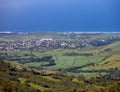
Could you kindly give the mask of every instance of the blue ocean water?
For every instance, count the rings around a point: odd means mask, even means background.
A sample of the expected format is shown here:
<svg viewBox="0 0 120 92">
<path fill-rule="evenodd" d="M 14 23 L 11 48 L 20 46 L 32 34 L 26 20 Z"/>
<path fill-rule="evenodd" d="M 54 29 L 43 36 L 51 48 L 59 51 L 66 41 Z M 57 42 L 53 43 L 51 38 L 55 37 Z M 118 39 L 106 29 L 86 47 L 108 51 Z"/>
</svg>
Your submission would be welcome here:
<svg viewBox="0 0 120 92">
<path fill-rule="evenodd" d="M 41 32 L 45 31 L 52 32 L 67 32 L 65 31 L 74 32 L 119 32 L 120 30 L 120 0 L 4 0 L 0 1 L 0 31 L 4 31 L 23 32 Z"/>
</svg>

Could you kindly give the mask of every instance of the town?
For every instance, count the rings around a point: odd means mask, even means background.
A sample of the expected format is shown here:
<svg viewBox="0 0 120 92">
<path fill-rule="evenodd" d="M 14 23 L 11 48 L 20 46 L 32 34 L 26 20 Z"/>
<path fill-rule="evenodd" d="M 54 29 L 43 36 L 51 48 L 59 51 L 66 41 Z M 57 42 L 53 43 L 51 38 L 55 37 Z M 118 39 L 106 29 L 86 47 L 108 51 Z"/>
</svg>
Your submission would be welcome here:
<svg viewBox="0 0 120 92">
<path fill-rule="evenodd" d="M 97 35 L 95 34 L 86 34 L 70 33 L 64 33 L 62 34 L 57 34 L 58 36 L 61 35 L 64 37 L 67 36 L 71 39 L 70 40 L 62 39 L 58 40 L 54 38 L 54 36 L 34 39 L 29 40 L 25 41 L 19 40 L 5 41 L 1 40 L 3 41 L 0 41 L 0 50 L 11 51 L 27 50 L 35 50 L 41 52 L 47 51 L 60 48 L 65 48 L 72 49 L 77 48 L 81 49 L 79 48 L 84 48 L 90 46 L 102 46 L 107 45 L 111 43 L 116 42 L 120 40 L 120 37 L 119 36 L 109 37 L 101 37 L 94 39 L 87 39 L 90 38 L 91 35 Z M 12 36 L 9 33 L 9 35 L 7 34 L 4 35 Z M 51 35 L 53 35 L 52 32 Z M 29 33 L 28 35 L 30 35 Z"/>
</svg>

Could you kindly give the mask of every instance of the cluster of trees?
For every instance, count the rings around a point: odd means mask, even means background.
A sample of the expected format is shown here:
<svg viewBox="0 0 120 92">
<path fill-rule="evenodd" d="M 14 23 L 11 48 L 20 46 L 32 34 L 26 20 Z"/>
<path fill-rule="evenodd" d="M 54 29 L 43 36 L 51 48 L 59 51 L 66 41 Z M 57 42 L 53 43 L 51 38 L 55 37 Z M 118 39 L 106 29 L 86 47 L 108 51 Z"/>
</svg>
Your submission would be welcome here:
<svg viewBox="0 0 120 92">
<path fill-rule="evenodd" d="M 16 54 L 13 56 L 14 55 L 10 55 L 7 53 L 0 53 L 0 60 L 6 60 L 13 61 L 17 61 L 22 64 L 33 62 L 48 62 L 49 64 L 44 65 L 46 66 L 50 66 L 55 65 L 55 62 L 52 56 L 53 55 L 45 56 L 40 58 L 35 56 L 35 55 L 31 53 L 32 54 L 25 54 L 24 56 L 28 57 L 26 58 L 25 58 Z"/>
<path fill-rule="evenodd" d="M 50 66 L 55 65 L 55 62 L 52 56 L 51 55 L 49 56 L 45 56 L 41 58 L 36 58 L 32 57 L 28 58 L 21 58 L 17 61 L 19 61 L 19 63 L 26 64 L 24 63 L 37 62 L 49 62 L 49 64 L 44 65 L 46 66 Z"/>
<path fill-rule="evenodd" d="M 70 53 L 66 53 L 63 55 L 68 56 L 93 56 L 93 53 L 80 53 L 72 52 Z"/>
<path fill-rule="evenodd" d="M 62 71 L 66 72 L 67 70 L 67 72 L 80 73 L 108 73 L 105 75 L 101 77 L 104 77 L 110 79 L 120 79 L 120 71 L 117 67 L 115 68 L 105 69 L 91 70 L 81 70 L 81 68 L 88 66 L 94 66 L 94 63 L 89 63 L 91 64 L 88 64 L 80 66 L 75 66 L 70 68 L 64 69 L 60 70 L 62 69 L 58 69 L 58 71 Z"/>
<path fill-rule="evenodd" d="M 66 69 L 66 71 L 71 72 L 77 72 L 75 73 L 80 72 L 83 70 L 77 70 L 80 69 L 84 67 L 90 66 L 94 66 L 94 63 L 89 63 L 84 65 L 71 67 Z"/>
<path fill-rule="evenodd" d="M 112 37 L 110 38 L 98 39 L 91 41 L 90 42 L 91 45 L 96 46 L 102 46 L 110 44 L 114 42 L 120 41 L 120 38 L 118 37 Z"/>
</svg>

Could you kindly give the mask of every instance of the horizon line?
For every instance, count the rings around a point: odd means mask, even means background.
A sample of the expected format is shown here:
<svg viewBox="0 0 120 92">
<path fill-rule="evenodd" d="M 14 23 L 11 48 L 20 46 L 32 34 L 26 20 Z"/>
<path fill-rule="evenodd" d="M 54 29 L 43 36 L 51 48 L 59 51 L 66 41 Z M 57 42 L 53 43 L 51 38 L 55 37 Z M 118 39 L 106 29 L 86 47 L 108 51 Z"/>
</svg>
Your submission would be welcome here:
<svg viewBox="0 0 120 92">
<path fill-rule="evenodd" d="M 77 32 L 65 31 L 61 32 L 57 31 L 59 32 L 55 31 L 57 32 L 52 31 L 44 32 L 43 31 L 37 32 L 32 31 L 34 32 L 17 32 L 5 31 L 6 32 L 2 31 L 0 33 L 4 33 L 8 34 L 13 33 L 21 33 L 19 34 L 26 33 L 120 33 L 120 32 L 93 32 L 95 31 L 91 32 L 83 32 L 81 31 Z"/>
</svg>

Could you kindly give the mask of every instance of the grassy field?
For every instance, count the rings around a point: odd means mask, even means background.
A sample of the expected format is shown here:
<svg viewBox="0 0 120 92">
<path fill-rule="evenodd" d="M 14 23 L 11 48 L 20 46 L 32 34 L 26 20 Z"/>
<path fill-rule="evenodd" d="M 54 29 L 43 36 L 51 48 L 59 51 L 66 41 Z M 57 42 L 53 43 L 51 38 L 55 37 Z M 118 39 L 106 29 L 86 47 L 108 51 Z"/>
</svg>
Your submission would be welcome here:
<svg viewBox="0 0 120 92">
<path fill-rule="evenodd" d="M 50 51 L 43 53 L 39 53 L 33 52 L 33 54 L 34 54 L 38 57 L 42 57 L 48 55 L 52 55 L 54 60 L 55 60 L 56 65 L 54 66 L 48 66 L 43 68 L 55 70 L 60 68 L 64 68 L 64 69 L 75 66 L 80 66 L 90 63 L 95 63 L 103 59 L 104 57 L 105 56 L 100 56 L 96 55 L 98 54 L 94 55 L 96 51 L 97 50 L 92 51 L 94 50 L 86 51 L 88 50 L 84 51 L 86 50 L 82 51 L 84 50 L 72 49 L 73 50 L 69 49 L 64 49 L 66 50 L 62 49 L 55 49 L 57 50 Z M 85 53 L 83 54 L 93 53 L 93 56 L 83 56 L 85 55 L 77 56 L 67 56 L 63 54 L 67 53 L 69 53 L 73 52 L 81 54 Z M 29 66 L 41 66 L 39 65 L 43 64 L 43 62 L 30 62 L 32 63 L 27 63 L 24 65 Z"/>
</svg>

